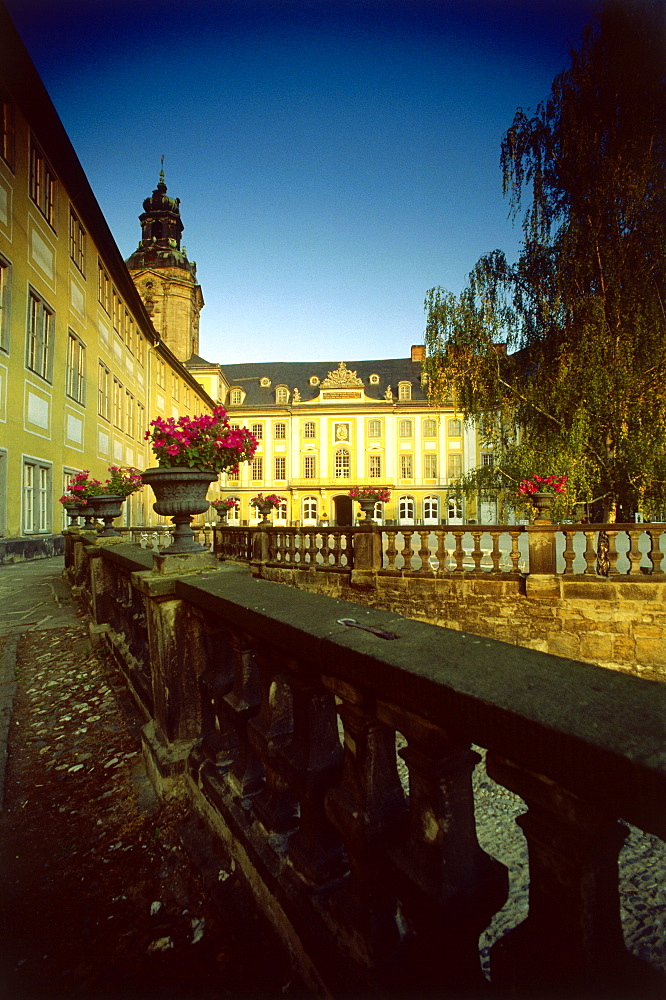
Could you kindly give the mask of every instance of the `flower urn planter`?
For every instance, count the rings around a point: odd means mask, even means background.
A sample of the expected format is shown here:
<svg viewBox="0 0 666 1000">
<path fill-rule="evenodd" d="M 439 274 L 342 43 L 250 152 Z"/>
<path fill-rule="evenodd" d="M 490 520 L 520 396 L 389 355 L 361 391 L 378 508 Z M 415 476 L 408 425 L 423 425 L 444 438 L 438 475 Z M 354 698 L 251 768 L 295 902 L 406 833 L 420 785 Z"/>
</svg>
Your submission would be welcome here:
<svg viewBox="0 0 666 1000">
<path fill-rule="evenodd" d="M 256 508 L 261 516 L 261 520 L 259 522 L 259 526 L 270 526 L 271 522 L 268 515 L 272 512 L 273 508 L 273 504 L 265 504 L 257 506 Z"/>
<path fill-rule="evenodd" d="M 191 525 L 192 516 L 206 512 L 210 506 L 206 496 L 210 484 L 218 479 L 215 471 L 185 467 L 159 467 L 146 470 L 142 473 L 143 482 L 153 489 L 156 499 L 153 508 L 158 515 L 171 517 L 175 527 L 172 544 L 163 550 L 163 554 L 191 554 L 205 551 L 205 547 L 196 541 Z"/>
<path fill-rule="evenodd" d="M 357 499 L 357 502 L 360 506 L 365 516 L 364 524 L 375 524 L 374 517 L 376 502 L 374 499 Z"/>
<path fill-rule="evenodd" d="M 99 495 L 89 498 L 88 505 L 95 517 L 103 521 L 104 526 L 97 529 L 101 537 L 118 537 L 121 535 L 112 525 L 113 520 L 121 516 L 122 511 L 122 507 L 125 497 L 118 495 L 105 494 L 107 495 Z"/>
<path fill-rule="evenodd" d="M 555 497 L 555 493 L 545 492 L 536 492 L 531 495 L 531 500 L 536 510 L 534 519 L 534 523 L 551 523 L 550 510 L 552 503 Z"/>
<path fill-rule="evenodd" d="M 87 531 L 92 531 L 96 530 L 96 516 L 89 503 L 87 502 L 79 504 L 79 516 L 83 518 L 84 523 L 83 524 L 82 530 Z"/>
<path fill-rule="evenodd" d="M 68 529 L 70 530 L 77 526 L 78 524 L 80 514 L 79 505 L 75 503 L 68 503 L 62 504 L 69 519 Z"/>
</svg>

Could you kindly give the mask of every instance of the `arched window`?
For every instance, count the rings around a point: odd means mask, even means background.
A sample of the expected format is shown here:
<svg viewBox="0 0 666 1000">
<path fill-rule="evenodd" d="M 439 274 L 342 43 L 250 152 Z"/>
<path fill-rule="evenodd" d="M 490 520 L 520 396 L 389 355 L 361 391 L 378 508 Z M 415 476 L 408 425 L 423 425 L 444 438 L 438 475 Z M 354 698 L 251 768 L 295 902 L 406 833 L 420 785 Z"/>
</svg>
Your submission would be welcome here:
<svg viewBox="0 0 666 1000">
<path fill-rule="evenodd" d="M 275 509 L 274 520 L 277 521 L 287 521 L 287 501 L 283 500 Z"/>
<path fill-rule="evenodd" d="M 407 419 L 399 421 L 399 437 L 404 438 L 408 438 L 412 436 L 412 421 Z"/>
<path fill-rule="evenodd" d="M 423 503 L 423 512 L 424 522 L 429 523 L 437 523 L 439 519 L 439 496 L 435 495 L 429 495 L 424 498 Z"/>
<path fill-rule="evenodd" d="M 423 436 L 429 438 L 437 436 L 437 420 L 430 418 L 428 418 L 423 421 Z"/>
<path fill-rule="evenodd" d="M 398 386 L 398 399 L 401 401 L 407 401 L 412 399 L 411 393 L 412 387 L 410 382 L 400 382 Z"/>
<path fill-rule="evenodd" d="M 447 504 L 448 504 L 448 516 L 447 518 L 449 523 L 462 523 L 463 515 L 463 511 L 462 500 L 454 496 L 449 496 Z"/>
<path fill-rule="evenodd" d="M 302 516 L 303 524 L 312 524 L 316 523 L 318 514 L 318 502 L 316 497 L 312 496 L 303 497 L 302 506 Z"/>
<path fill-rule="evenodd" d="M 242 402 L 242 392 L 240 388 L 231 388 L 229 395 L 229 400 L 230 404 L 235 405 L 240 405 Z"/>
<path fill-rule="evenodd" d="M 414 522 L 415 509 L 414 498 L 410 496 L 404 495 L 399 498 L 399 517 L 400 523 L 406 523 L 410 524 Z"/>
<path fill-rule="evenodd" d="M 350 478 L 351 458 L 351 454 L 348 448 L 340 448 L 335 454 L 335 478 L 341 478 L 346 479 Z"/>
<path fill-rule="evenodd" d="M 276 404 L 287 404 L 289 400 L 289 391 L 287 387 L 283 386 L 278 386 L 276 389 Z"/>
<path fill-rule="evenodd" d="M 236 506 L 229 509 L 227 517 L 228 522 L 234 521 L 238 521 L 240 518 L 240 498 L 236 497 L 232 497 L 236 502 Z"/>
</svg>

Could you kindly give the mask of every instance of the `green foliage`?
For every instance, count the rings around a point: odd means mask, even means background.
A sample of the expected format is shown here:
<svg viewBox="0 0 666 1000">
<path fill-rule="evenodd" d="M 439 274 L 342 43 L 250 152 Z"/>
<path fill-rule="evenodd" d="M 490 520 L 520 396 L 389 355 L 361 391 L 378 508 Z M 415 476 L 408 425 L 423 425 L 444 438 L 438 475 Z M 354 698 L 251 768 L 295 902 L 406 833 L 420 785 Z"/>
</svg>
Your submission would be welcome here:
<svg viewBox="0 0 666 1000">
<path fill-rule="evenodd" d="M 471 272 L 467 287 L 459 297 L 437 288 L 428 292 L 425 372 L 430 398 L 438 404 L 452 395 L 467 419 L 480 421 L 496 455 L 495 468 L 477 471 L 463 486 L 488 488 L 514 504 L 516 484 L 530 474 L 567 474 L 567 499 L 559 498 L 564 514 L 571 516 L 579 501 L 602 501 L 606 515 L 626 516 L 666 501 L 666 87 L 664 59 L 666 37 L 661 4 L 608 4 L 584 36 L 580 50 L 571 54 L 571 66 L 555 79 L 549 98 L 531 117 L 519 108 L 502 144 L 501 163 L 512 212 L 518 214 L 525 192 L 531 198 L 522 220 L 524 239 L 519 259 L 512 265 L 499 249 L 482 257 Z"/>
</svg>

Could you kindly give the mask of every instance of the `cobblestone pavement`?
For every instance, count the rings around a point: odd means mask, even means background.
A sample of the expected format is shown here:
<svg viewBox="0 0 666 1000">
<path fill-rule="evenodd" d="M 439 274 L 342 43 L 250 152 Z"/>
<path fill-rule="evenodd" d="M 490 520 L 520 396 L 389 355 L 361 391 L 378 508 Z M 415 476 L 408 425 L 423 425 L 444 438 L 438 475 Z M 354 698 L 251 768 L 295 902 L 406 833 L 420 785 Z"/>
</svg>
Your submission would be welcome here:
<svg viewBox="0 0 666 1000">
<path fill-rule="evenodd" d="M 85 624 L 61 579 L 62 558 L 0 568 L 0 715 L 9 731 L 4 807 L 0 814 L 0 995 L 5 1000 L 72 996 L 93 1000 L 174 1000 L 301 995 L 281 951 L 247 897 L 230 863 L 197 822 L 174 805 L 159 805 L 142 766 L 138 725 L 123 687 L 102 658 L 92 653 Z"/>
</svg>

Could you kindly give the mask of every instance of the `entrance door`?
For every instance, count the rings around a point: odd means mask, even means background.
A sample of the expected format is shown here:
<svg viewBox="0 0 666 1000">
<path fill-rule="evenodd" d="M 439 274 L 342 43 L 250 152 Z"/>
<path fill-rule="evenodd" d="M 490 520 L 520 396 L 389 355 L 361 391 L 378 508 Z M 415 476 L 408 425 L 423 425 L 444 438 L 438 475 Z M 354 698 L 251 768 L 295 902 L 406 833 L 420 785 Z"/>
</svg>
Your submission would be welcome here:
<svg viewBox="0 0 666 1000">
<path fill-rule="evenodd" d="M 349 497 L 343 495 L 334 498 L 335 522 L 336 525 L 353 525 L 353 507 L 354 501 Z"/>
</svg>

